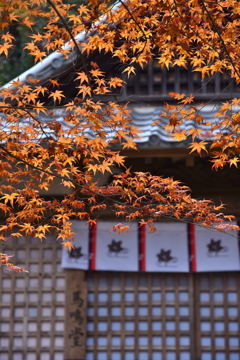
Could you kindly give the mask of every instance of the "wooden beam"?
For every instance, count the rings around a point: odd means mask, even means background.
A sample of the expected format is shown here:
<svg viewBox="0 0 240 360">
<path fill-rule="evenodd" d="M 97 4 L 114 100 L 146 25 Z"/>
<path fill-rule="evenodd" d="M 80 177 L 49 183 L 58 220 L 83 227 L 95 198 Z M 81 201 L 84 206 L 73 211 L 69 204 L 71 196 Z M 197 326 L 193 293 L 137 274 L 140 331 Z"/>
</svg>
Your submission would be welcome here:
<svg viewBox="0 0 240 360">
<path fill-rule="evenodd" d="M 87 300 L 87 287 L 85 279 L 85 270 L 77 270 L 67 269 L 66 272 L 66 293 L 65 316 L 65 337 L 64 360 L 85 360 L 86 354 L 86 322 Z"/>
<path fill-rule="evenodd" d="M 132 150 L 127 150 L 121 151 L 121 155 L 126 156 L 129 158 L 138 158 L 153 157 L 151 158 L 158 157 L 174 157 L 191 156 L 195 156 L 193 155 L 189 155 L 189 149 L 183 149 L 149 149 L 136 151 Z"/>
</svg>

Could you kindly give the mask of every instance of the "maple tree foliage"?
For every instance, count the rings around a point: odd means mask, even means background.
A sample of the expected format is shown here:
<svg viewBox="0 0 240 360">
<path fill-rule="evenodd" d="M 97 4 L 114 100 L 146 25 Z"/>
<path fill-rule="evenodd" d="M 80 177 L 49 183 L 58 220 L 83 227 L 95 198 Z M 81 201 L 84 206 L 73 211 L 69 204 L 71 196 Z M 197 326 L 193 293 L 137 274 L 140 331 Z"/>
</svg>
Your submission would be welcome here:
<svg viewBox="0 0 240 360">
<path fill-rule="evenodd" d="M 0 177 L 0 209 L 6 220 L 0 228 L 0 240 L 5 241 L 11 236 L 20 237 L 24 235 L 42 239 L 53 230 L 69 250 L 72 246 L 73 233 L 71 229 L 71 221 L 75 219 L 84 220 L 91 225 L 97 221 L 99 212 L 109 208 L 124 221 L 138 221 L 142 224 L 148 224 L 150 231 L 154 231 L 154 221 L 165 216 L 193 222 L 221 230 L 238 228 L 231 224 L 232 217 L 221 214 L 222 205 L 216 207 L 210 200 L 193 200 L 187 187 L 172 179 L 139 172 L 132 174 L 130 168 L 117 175 L 109 185 L 99 187 L 93 176 L 111 171 L 113 167 L 118 166 L 124 169 L 124 156 L 112 146 L 117 144 L 123 149 L 137 149 L 135 141 L 139 135 L 139 130 L 132 125 L 130 109 L 117 101 L 102 102 L 100 96 L 120 93 L 124 83 L 121 77 L 108 77 L 97 62 L 90 60 L 95 53 L 108 54 L 126 76 L 135 75 L 137 66 L 145 67 L 152 58 L 157 59 L 159 67 L 188 66 L 201 73 L 203 78 L 219 72 L 228 72 L 236 83 L 240 83 L 240 50 L 239 46 L 240 26 L 240 2 L 233 0 L 208 1 L 200 0 L 179 1 L 175 0 L 121 0 L 114 4 L 104 0 L 89 0 L 87 5 L 67 4 L 61 0 L 13 0 L 0 2 L 0 29 L 1 33 L 0 54 L 9 57 L 16 41 L 9 30 L 12 24 L 20 22 L 32 31 L 25 48 L 36 64 L 55 51 L 67 58 L 74 52 L 81 66 L 75 71 L 76 97 L 69 103 L 58 79 L 28 79 L 28 83 L 17 79 L 0 89 Z M 238 112 L 229 115 L 229 111 L 240 106 L 240 99 L 235 98 L 221 105 L 216 113 L 217 121 L 208 125 L 212 134 L 211 141 L 197 141 L 196 137 L 202 131 L 198 128 L 180 128 L 186 121 L 191 120 L 200 125 L 206 123 L 194 101 L 194 94 L 187 96 L 173 93 L 169 94 L 178 101 L 177 105 L 166 104 L 161 116 L 170 119 L 166 129 L 173 133 L 174 139 L 181 140 L 192 137 L 191 151 L 213 153 L 213 167 L 217 169 L 227 164 L 236 166 L 239 161 L 240 136 L 240 117 Z M 41 189 L 47 190 L 57 178 L 68 191 L 62 200 L 42 197 L 39 193 Z M 32 28 L 42 17 L 46 23 L 43 33 L 33 33 Z M 18 271 L 22 271 L 11 264 L 11 257 L 1 253 L 0 263 Z M 55 119 L 58 110 L 65 111 L 64 124 Z M 120 224 L 112 230 L 123 231 L 127 228 Z M 18 17 L 22 11 L 28 14 L 23 20 Z M 44 115 L 52 116 L 52 121 L 44 121 Z M 84 41 L 76 35 L 85 32 Z M 90 129 L 94 137 L 86 136 Z"/>
</svg>

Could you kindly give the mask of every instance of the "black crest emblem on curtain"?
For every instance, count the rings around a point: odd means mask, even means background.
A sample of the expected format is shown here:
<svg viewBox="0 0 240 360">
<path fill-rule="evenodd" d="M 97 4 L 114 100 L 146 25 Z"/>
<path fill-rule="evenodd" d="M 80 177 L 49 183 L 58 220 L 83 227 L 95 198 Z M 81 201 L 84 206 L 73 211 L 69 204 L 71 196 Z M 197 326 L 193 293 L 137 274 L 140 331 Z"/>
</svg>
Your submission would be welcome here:
<svg viewBox="0 0 240 360">
<path fill-rule="evenodd" d="M 74 262 L 77 263 L 81 260 L 85 260 L 88 259 L 88 255 L 83 253 L 82 251 L 82 247 L 80 245 L 79 247 L 75 247 L 72 249 L 71 250 L 68 254 L 68 261 L 72 263 Z"/>
<path fill-rule="evenodd" d="M 177 257 L 172 256 L 171 251 L 172 250 L 167 250 L 161 249 L 159 253 L 156 254 L 157 258 L 157 266 L 167 266 L 176 263 L 178 261 Z"/>
<path fill-rule="evenodd" d="M 108 246 L 108 250 L 107 255 L 111 257 L 124 257 L 121 255 L 124 255 L 128 253 L 128 249 L 123 247 L 122 244 L 122 240 L 116 241 L 113 239 L 110 244 L 106 245 Z"/>
<path fill-rule="evenodd" d="M 209 244 L 207 244 L 208 251 L 207 255 L 210 257 L 217 256 L 221 255 L 220 256 L 228 251 L 228 247 L 224 246 L 221 244 L 221 240 L 217 240 L 211 239 Z"/>
</svg>

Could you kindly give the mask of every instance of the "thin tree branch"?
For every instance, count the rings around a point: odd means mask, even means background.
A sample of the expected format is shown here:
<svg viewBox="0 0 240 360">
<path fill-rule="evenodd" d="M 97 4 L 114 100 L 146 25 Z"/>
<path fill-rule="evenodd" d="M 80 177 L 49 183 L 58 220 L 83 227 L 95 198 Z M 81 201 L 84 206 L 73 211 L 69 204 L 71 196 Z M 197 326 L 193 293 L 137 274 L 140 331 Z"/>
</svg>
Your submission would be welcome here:
<svg viewBox="0 0 240 360">
<path fill-rule="evenodd" d="M 42 126 L 42 122 L 39 120 L 34 116 L 26 109 L 22 110 L 25 111 L 32 119 L 38 123 L 41 130 L 48 140 L 50 140 L 50 138 L 43 128 Z"/>
<path fill-rule="evenodd" d="M 70 182 L 77 187 L 88 191 L 98 196 L 108 197 L 108 195 L 105 195 L 97 192 L 75 182 L 75 181 L 64 176 L 59 175 L 57 174 L 33 165 L 17 156 L 13 154 L 0 144 L 0 149 L 1 149 L 7 154 L 11 157 L 20 162 L 21 162 L 35 170 L 60 179 L 66 181 Z M 120 197 L 123 194 L 119 194 Z M 114 195 L 115 196 L 118 194 Z"/>
<path fill-rule="evenodd" d="M 195 31 L 191 28 L 190 29 L 189 23 L 188 25 L 182 16 L 178 9 L 178 5 L 180 4 L 177 4 L 176 0 L 173 0 L 175 5 L 176 10 L 180 18 L 187 28 L 188 30 L 192 32 L 207 45 L 212 49 L 215 51 L 214 47 L 210 44 Z"/>
<path fill-rule="evenodd" d="M 142 33 L 146 40 L 146 41 L 148 40 L 146 35 L 144 31 L 138 22 L 137 22 L 132 13 L 124 2 L 125 1 L 120 0 L 119 1 L 122 5 L 127 11 L 132 19 L 136 24 L 139 29 Z"/>
<path fill-rule="evenodd" d="M 236 68 L 235 64 L 234 63 L 228 50 L 220 32 L 219 31 L 213 18 L 211 14 L 208 10 L 205 4 L 204 0 L 200 0 L 201 3 L 208 16 L 212 23 L 214 31 L 217 33 L 222 44 L 225 52 L 226 53 L 229 60 L 232 65 L 235 72 L 238 77 L 240 78 L 240 75 Z"/>
<path fill-rule="evenodd" d="M 73 42 L 80 57 L 84 67 L 86 74 L 88 78 L 88 82 L 91 89 L 91 94 L 93 97 L 93 92 L 91 84 L 91 79 L 89 71 L 84 57 L 69 27 L 67 23 L 55 5 L 51 0 L 47 0 L 47 2 L 54 10 L 62 22 L 64 26 L 69 34 Z"/>
</svg>

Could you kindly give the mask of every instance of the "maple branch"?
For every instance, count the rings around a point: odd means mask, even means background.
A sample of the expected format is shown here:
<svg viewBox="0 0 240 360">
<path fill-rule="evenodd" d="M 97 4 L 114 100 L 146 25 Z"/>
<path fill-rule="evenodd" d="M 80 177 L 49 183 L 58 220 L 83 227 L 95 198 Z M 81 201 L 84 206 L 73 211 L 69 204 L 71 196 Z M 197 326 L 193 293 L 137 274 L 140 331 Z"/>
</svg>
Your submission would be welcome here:
<svg viewBox="0 0 240 360">
<path fill-rule="evenodd" d="M 214 47 L 210 44 L 203 38 L 201 37 L 202 36 L 191 28 L 189 26 L 184 19 L 178 9 L 178 5 L 176 1 L 177 0 L 173 0 L 175 5 L 176 11 L 181 19 L 183 23 L 184 23 L 188 30 L 192 31 L 197 37 L 198 37 L 207 45 L 213 50 L 215 51 Z"/>
<path fill-rule="evenodd" d="M 91 89 L 92 96 L 93 96 L 93 92 L 91 84 L 91 79 L 89 71 L 84 57 L 69 27 L 65 20 L 60 13 L 54 3 L 50 0 L 46 0 L 48 4 L 52 7 L 57 14 L 70 36 L 73 42 L 80 57 L 87 76 L 88 78 L 88 82 Z"/>
<path fill-rule="evenodd" d="M 42 107 L 37 106 L 33 105 L 29 106 L 29 105 L 25 107 L 21 106 L 7 106 L 1 105 L 0 108 L 5 109 L 10 109 L 15 110 L 19 109 L 22 110 L 26 111 L 24 110 L 41 109 L 41 110 L 48 109 L 65 109 L 65 106 L 44 106 L 44 108 Z"/>
<path fill-rule="evenodd" d="M 28 111 L 27 109 L 23 109 L 23 111 L 24 111 L 34 120 L 38 123 L 41 130 L 48 140 L 50 140 L 50 138 L 43 128 L 42 126 L 42 122 L 39 120 Z"/>
<path fill-rule="evenodd" d="M 119 0 L 118 0 L 127 11 L 132 19 L 135 23 L 145 38 L 146 41 L 145 42 L 143 49 L 137 54 L 136 59 L 140 56 L 143 52 L 146 46 L 146 43 L 148 40 L 145 32 L 137 21 L 134 17 L 132 13 L 129 9 L 124 2 L 125 1 Z M 155 44 L 154 40 L 152 38 L 153 43 Z M 106 93 L 105 95 L 107 95 Z M 109 93 L 108 95 L 110 95 Z"/>
<path fill-rule="evenodd" d="M 204 104 L 198 111 L 201 111 L 205 106 L 210 104 L 211 102 L 215 100 L 230 87 L 233 82 L 233 80 L 231 80 L 229 84 L 225 87 L 224 88 L 221 92 L 212 98 L 212 99 L 205 103 Z"/>
<path fill-rule="evenodd" d="M 132 19 L 136 24 L 139 29 L 142 33 L 146 40 L 146 41 L 148 40 L 146 35 L 144 31 L 138 22 L 137 22 L 132 13 L 129 9 L 124 2 L 125 1 L 120 0 L 119 1 L 122 5 L 127 11 Z"/>
<path fill-rule="evenodd" d="M 70 182 L 78 188 L 80 188 L 90 192 L 91 193 L 101 197 L 101 196 L 107 198 L 112 201 L 117 202 L 117 201 L 113 199 L 111 199 L 111 195 L 106 195 L 102 193 L 99 193 L 95 191 L 77 183 L 75 181 L 64 176 L 59 175 L 53 172 L 40 168 L 37 166 L 33 165 L 17 156 L 13 154 L 3 146 L 0 143 L 0 149 L 1 149 L 11 157 L 20 162 L 21 162 L 35 170 L 42 172 L 48 175 L 53 176 L 62 180 L 64 180 Z M 123 195 L 123 193 L 118 193 L 120 194 L 113 194 L 112 196 L 118 196 L 118 197 Z M 120 205 L 125 204 L 122 202 L 118 202 Z"/>
<path fill-rule="evenodd" d="M 211 14 L 207 8 L 205 4 L 204 0 L 200 0 L 201 3 L 208 16 L 212 23 L 214 31 L 218 34 L 220 40 L 223 46 L 224 50 L 228 57 L 230 62 L 231 63 L 236 74 L 240 79 L 240 75 L 236 68 L 236 67 L 233 61 L 229 52 L 223 39 L 221 34 L 218 29 L 214 19 L 213 18 Z"/>
<path fill-rule="evenodd" d="M 47 170 L 42 169 L 37 166 L 35 166 L 22 159 L 16 155 L 12 154 L 9 150 L 5 149 L 0 143 L 0 149 L 1 149 L 10 156 L 16 160 L 25 164 L 33 169 L 51 176 L 53 176 L 62 180 L 69 181 L 73 183 L 77 188 L 80 188 L 85 190 L 100 197 L 104 197 L 109 199 L 112 202 L 116 203 L 120 205 L 126 205 L 126 201 L 123 202 L 116 200 L 116 197 L 123 196 L 124 194 L 125 193 L 120 193 L 107 194 L 99 193 L 82 185 L 81 185 L 70 179 L 64 176 L 59 175 L 54 173 Z M 144 203 L 138 207 L 137 203 L 136 205 L 128 204 L 128 209 L 137 210 L 137 211 L 143 209 L 147 206 L 149 208 L 153 208 L 158 204 L 158 200 L 153 203 L 149 203 L 148 200 L 145 205 Z M 173 212 L 169 216 L 174 216 L 176 219 L 176 217 Z M 168 215 L 165 214 L 166 218 Z M 167 205 L 168 203 L 164 204 Z M 142 202 L 141 199 L 140 202 Z M 177 205 L 177 200 L 176 203 Z M 157 211 L 156 214 L 157 216 Z M 162 213 L 161 216 L 163 215 Z"/>
<path fill-rule="evenodd" d="M 86 187 L 77 183 L 74 181 L 64 176 L 59 175 L 44 169 L 40 168 L 37 166 L 33 165 L 17 156 L 13 154 L 3 146 L 0 143 L 0 149 L 1 149 L 11 157 L 18 161 L 23 163 L 28 166 L 40 172 L 42 172 L 48 175 L 53 176 L 62 180 L 64 180 L 72 183 L 77 187 L 84 189 L 99 196 L 105 196 L 106 198 L 106 195 L 103 195 L 94 191 L 94 190 L 89 189 Z"/>
<path fill-rule="evenodd" d="M 239 238 L 239 234 L 235 235 L 229 232 L 223 230 L 217 229 L 213 227 L 203 225 L 200 223 L 195 222 L 191 221 L 187 218 L 180 218 L 178 219 L 177 219 L 179 222 L 183 222 L 183 223 L 195 225 L 201 228 L 206 229 L 206 228 L 211 231 L 215 232 L 219 232 L 222 233 L 227 234 L 237 239 Z M 165 215 L 161 215 L 161 217 L 169 219 L 175 219 L 176 221 L 176 218 L 174 215 L 168 215 L 170 216 Z"/>
<path fill-rule="evenodd" d="M 217 32 L 220 39 L 222 43 L 232 65 L 237 75 L 239 76 L 239 74 L 236 69 L 235 65 L 233 62 L 220 33 L 218 31 L 217 27 L 213 18 L 209 11 L 207 9 L 204 3 L 209 1 L 201 0 L 200 0 L 202 4 L 209 16 L 212 22 L 216 32 Z M 188 24 L 185 21 L 181 14 L 178 10 L 178 5 L 176 1 L 177 0 L 173 0 L 175 5 L 176 10 L 183 23 L 186 25 L 187 29 L 193 31 L 193 33 L 199 37 L 202 41 L 215 51 L 216 51 L 212 45 L 210 44 L 197 33 L 191 29 L 190 28 Z M 199 111 L 209 104 L 213 101 L 217 99 L 226 89 L 230 87 L 233 82 L 233 80 L 231 80 L 231 81 L 222 91 L 209 101 L 203 105 Z M 202 87 L 201 88 L 197 90 L 194 94 L 196 94 L 200 91 Z M 221 54 L 219 53 L 218 53 L 219 55 Z"/>
</svg>

